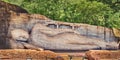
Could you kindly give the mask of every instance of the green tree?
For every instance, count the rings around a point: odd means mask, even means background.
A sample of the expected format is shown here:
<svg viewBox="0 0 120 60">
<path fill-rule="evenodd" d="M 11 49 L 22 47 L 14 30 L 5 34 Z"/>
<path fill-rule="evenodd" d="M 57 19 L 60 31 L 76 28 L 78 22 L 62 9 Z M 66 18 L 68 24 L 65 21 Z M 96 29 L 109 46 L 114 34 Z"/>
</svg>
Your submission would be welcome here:
<svg viewBox="0 0 120 60">
<path fill-rule="evenodd" d="M 67 22 L 80 23 L 85 23 L 89 24 L 102 26 L 109 27 L 113 27 L 117 26 L 117 28 L 120 24 L 117 22 L 120 22 L 120 17 L 119 15 L 120 11 L 119 13 L 120 7 L 119 0 L 4 0 L 4 1 L 14 4 L 18 5 L 24 8 L 30 13 L 35 13 L 44 15 L 54 20 L 58 20 Z M 117 19 L 116 17 L 117 15 Z"/>
<path fill-rule="evenodd" d="M 119 12 L 120 8 L 120 0 L 87 0 L 90 1 L 96 1 L 101 2 L 105 4 L 108 4 L 110 7 L 111 8 L 115 11 L 113 12 Z"/>
</svg>

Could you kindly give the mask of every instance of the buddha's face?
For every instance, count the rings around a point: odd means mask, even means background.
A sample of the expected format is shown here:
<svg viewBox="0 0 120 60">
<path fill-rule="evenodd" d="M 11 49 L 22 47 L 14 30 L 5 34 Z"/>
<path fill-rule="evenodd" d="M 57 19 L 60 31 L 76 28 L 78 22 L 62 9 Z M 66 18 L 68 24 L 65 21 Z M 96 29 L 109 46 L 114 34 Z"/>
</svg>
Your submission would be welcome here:
<svg viewBox="0 0 120 60">
<path fill-rule="evenodd" d="M 27 41 L 29 39 L 29 35 L 27 31 L 20 29 L 15 29 L 11 31 L 12 38 L 15 40 L 23 41 Z"/>
</svg>

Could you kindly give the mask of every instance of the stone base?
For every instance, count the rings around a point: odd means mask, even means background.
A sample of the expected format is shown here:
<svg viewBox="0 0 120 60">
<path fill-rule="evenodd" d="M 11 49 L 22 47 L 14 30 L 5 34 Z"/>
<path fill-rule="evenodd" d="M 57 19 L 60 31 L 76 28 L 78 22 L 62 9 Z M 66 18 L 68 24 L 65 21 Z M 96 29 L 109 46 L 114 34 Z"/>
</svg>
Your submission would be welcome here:
<svg viewBox="0 0 120 60">
<path fill-rule="evenodd" d="M 91 50 L 87 52 L 86 53 L 87 58 L 88 56 L 88 60 L 119 60 L 120 58 L 120 51 L 115 51 L 101 50 Z"/>
<path fill-rule="evenodd" d="M 53 52 L 49 51 L 40 51 L 25 49 L 7 49 L 5 50 L 0 50 L 0 59 L 5 60 L 10 60 L 8 59 L 13 60 L 27 60 L 25 59 L 33 60 L 37 60 L 35 59 L 40 60 L 53 59 L 55 60 L 58 56 L 56 56 L 58 55 Z"/>
</svg>

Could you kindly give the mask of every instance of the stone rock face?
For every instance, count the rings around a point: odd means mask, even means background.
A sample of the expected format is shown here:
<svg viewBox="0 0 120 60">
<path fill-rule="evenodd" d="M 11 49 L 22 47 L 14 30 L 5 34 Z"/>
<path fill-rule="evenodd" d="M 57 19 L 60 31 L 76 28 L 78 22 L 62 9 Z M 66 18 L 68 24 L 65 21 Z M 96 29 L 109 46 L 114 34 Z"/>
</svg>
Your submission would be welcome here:
<svg viewBox="0 0 120 60">
<path fill-rule="evenodd" d="M 11 13 L 9 12 L 13 11 L 19 13 L 26 13 L 28 12 L 24 9 L 15 5 L 3 2 L 4 1 L 0 1 L 0 29 L 1 27 L 0 34 L 0 49 L 7 48 L 9 48 L 9 37 L 7 36 L 8 32 L 9 23 L 10 21 L 10 17 Z"/>
<path fill-rule="evenodd" d="M 25 13 L 28 13 L 26 10 L 18 6 L 11 4 L 1 1 L 0 2 L 0 29 L 1 27 L 0 34 L 1 32 L 0 37 L 0 49 L 10 48 L 11 47 L 11 43 L 10 43 L 12 39 L 10 39 L 14 36 L 11 36 L 11 31 L 13 31 L 15 29 L 22 29 L 26 31 L 27 31 L 28 34 L 28 32 L 26 26 L 27 26 L 26 23 L 27 25 L 26 21 L 27 23 L 30 18 L 40 19 L 45 17 L 46 16 L 42 16 L 37 14 L 30 15 Z M 20 14 L 20 13 L 24 13 L 25 14 Z M 22 45 L 20 44 L 18 43 L 18 45 Z M 14 43 L 13 46 L 15 46 Z M 18 17 L 19 15 L 19 19 Z"/>
<path fill-rule="evenodd" d="M 26 33 L 28 33 L 31 36 L 29 37 L 30 39 L 28 40 L 28 42 L 23 42 L 21 43 L 21 42 L 19 43 L 19 42 L 15 42 L 14 43 L 12 42 L 12 43 L 10 43 L 11 46 L 13 44 L 13 46 L 17 46 L 18 45 L 19 47 L 16 48 L 19 48 L 20 47 L 20 48 L 26 47 L 27 46 L 28 47 L 29 46 L 30 47 L 31 45 L 34 45 L 34 47 L 32 46 L 32 48 L 39 48 L 40 47 L 41 48 L 41 47 L 46 49 L 51 49 L 51 50 L 90 50 L 90 49 L 117 49 L 118 46 L 118 44 L 114 41 L 115 40 L 115 38 L 112 32 L 111 29 L 105 28 L 106 30 L 105 31 L 106 31 L 106 35 L 104 35 L 104 33 L 103 32 L 100 32 L 101 30 L 104 31 L 102 30 L 103 29 L 103 27 L 100 27 L 98 26 L 99 28 L 96 28 L 96 29 L 99 29 L 96 31 L 95 29 L 95 27 L 97 27 L 97 26 L 93 26 L 93 25 L 88 25 L 88 24 L 78 24 L 77 23 L 75 24 L 75 23 L 74 24 L 73 23 L 66 23 L 66 22 L 53 21 L 53 20 L 51 20 L 50 19 L 42 15 L 38 15 L 38 14 L 15 13 L 13 12 L 13 13 L 11 13 L 11 15 L 10 15 L 9 27 L 7 31 L 8 31 L 8 36 L 10 36 L 10 39 L 12 39 L 9 41 L 14 40 L 14 38 L 12 38 L 12 36 L 14 37 L 14 35 L 12 35 L 12 33 L 10 32 L 15 31 L 16 29 L 20 29 L 27 32 Z M 104 39 L 104 36 L 111 36 L 111 37 L 109 37 L 109 38 L 107 37 L 108 39 L 106 40 L 106 39 Z M 86 26 L 92 27 L 92 28 L 89 28 L 89 30 L 88 30 L 88 27 L 86 28 Z M 89 31 L 89 33 L 86 32 L 83 32 L 83 31 Z M 104 36 L 101 36 L 101 35 L 104 35 Z M 16 32 L 17 34 L 18 32 Z M 110 42 L 108 43 L 108 41 Z M 15 43 L 16 45 L 14 45 Z M 28 45 L 29 43 L 30 45 Z M 99 31 L 99 32 L 96 32 Z M 83 28 L 85 28 L 83 29 Z M 89 31 L 89 30 L 91 30 Z M 109 32 L 108 31 L 109 30 Z M 90 31 L 92 31 L 90 32 Z M 99 33 L 97 34 L 97 33 Z M 112 40 L 112 39 L 114 39 Z M 96 43 L 96 42 L 98 42 Z M 27 43 L 27 45 L 26 44 Z M 22 47 L 22 46 L 24 46 Z M 94 29 L 93 28 L 94 28 Z M 92 30 L 93 29 L 93 30 Z M 81 31 L 82 31 L 82 32 Z M 14 32 L 15 33 L 15 32 Z M 92 33 L 91 32 L 92 32 Z M 11 35 L 12 35 L 12 36 Z M 21 35 L 22 36 L 22 35 Z M 101 36 L 101 37 L 100 36 Z M 17 44 L 16 43 L 17 43 Z M 20 45 L 20 46 L 19 45 Z M 14 47 L 13 48 L 14 48 Z"/>
<path fill-rule="evenodd" d="M 9 31 L 13 30 L 14 29 L 22 29 L 26 31 L 30 32 L 33 26 L 37 23 L 41 22 L 42 23 L 43 21 L 43 24 L 46 20 L 48 20 L 50 19 L 42 15 L 38 14 L 32 14 L 22 13 L 18 13 L 12 12 L 10 16 L 10 20 L 9 25 L 10 23 L 9 27 Z M 44 21 L 44 20 L 45 20 L 45 21 Z"/>
<path fill-rule="evenodd" d="M 33 50 L 27 49 L 29 50 L 21 49 L 11 49 L 7 50 L 0 50 L 0 55 L 1 57 L 0 58 L 4 60 L 4 59 L 7 60 L 18 60 L 16 59 L 21 60 L 27 60 L 25 59 L 30 58 L 34 60 L 34 59 L 37 60 L 41 60 L 52 59 L 56 59 L 58 55 L 56 53 L 49 51 L 39 51 Z"/>
<path fill-rule="evenodd" d="M 117 42 L 119 45 L 119 50 L 120 48 L 120 29 L 113 28 L 113 32 L 116 38 Z"/>
<path fill-rule="evenodd" d="M 12 12 L 10 16 L 10 20 L 11 19 L 9 23 L 10 24 L 8 30 L 8 35 L 10 38 L 10 45 L 11 47 L 9 48 L 19 48 L 19 44 L 21 49 L 22 46 L 22 48 L 31 49 L 44 50 L 36 46 L 29 44 L 28 41 L 30 37 L 29 38 L 29 34 L 31 34 L 31 31 L 33 27 L 36 23 L 43 23 L 44 20 L 50 20 L 48 18 L 42 15 L 34 14 L 19 13 Z M 22 40 L 18 40 L 21 39 L 22 38 Z"/>
<path fill-rule="evenodd" d="M 120 51 L 114 51 L 100 50 L 91 50 L 87 52 L 86 53 L 88 60 L 103 60 L 101 59 L 106 60 L 119 60 L 120 56 Z"/>
<path fill-rule="evenodd" d="M 102 40 L 96 38 L 92 38 L 81 35 L 80 33 L 74 30 L 68 29 L 54 29 L 47 27 L 44 25 L 40 24 L 36 24 L 32 30 L 31 37 L 31 44 L 33 44 L 37 46 L 42 47 L 46 49 L 55 50 L 84 50 L 99 49 L 118 49 L 118 44 L 114 42 L 112 42 L 108 43 Z"/>
<path fill-rule="evenodd" d="M 7 11 L 13 11 L 19 13 L 28 13 L 26 10 L 16 5 L 15 5 L 1 1 L 0 2 L 0 9 L 5 9 Z"/>
<path fill-rule="evenodd" d="M 22 41 L 26 41 L 25 42 L 29 39 L 29 35 L 28 32 L 25 31 L 21 29 L 15 29 L 11 31 L 11 35 L 14 40 Z"/>
</svg>

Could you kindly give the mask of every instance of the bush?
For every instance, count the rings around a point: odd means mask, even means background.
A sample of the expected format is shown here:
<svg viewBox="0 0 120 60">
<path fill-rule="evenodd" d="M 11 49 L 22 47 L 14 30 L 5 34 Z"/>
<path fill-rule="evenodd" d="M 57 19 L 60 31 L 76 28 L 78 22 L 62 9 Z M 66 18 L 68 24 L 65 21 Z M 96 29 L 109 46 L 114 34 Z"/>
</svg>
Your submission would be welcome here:
<svg viewBox="0 0 120 60">
<path fill-rule="evenodd" d="M 103 3 L 103 2 L 104 1 L 100 2 L 96 0 L 5 0 L 3 1 L 9 2 L 13 4 L 19 5 L 20 6 L 24 8 L 30 12 L 28 13 L 35 13 L 44 15 L 54 20 L 64 21 L 66 22 L 81 23 L 85 23 L 95 25 L 97 25 L 109 27 L 113 27 L 115 25 L 117 26 L 120 25 L 115 23 L 116 19 L 115 21 L 113 20 L 117 18 L 112 19 L 114 18 L 111 18 L 118 13 L 112 13 L 115 11 L 107 4 Z M 117 22 L 119 21 L 118 19 Z M 118 18 L 120 18 L 119 16 Z"/>
</svg>

